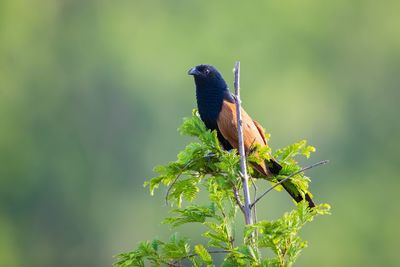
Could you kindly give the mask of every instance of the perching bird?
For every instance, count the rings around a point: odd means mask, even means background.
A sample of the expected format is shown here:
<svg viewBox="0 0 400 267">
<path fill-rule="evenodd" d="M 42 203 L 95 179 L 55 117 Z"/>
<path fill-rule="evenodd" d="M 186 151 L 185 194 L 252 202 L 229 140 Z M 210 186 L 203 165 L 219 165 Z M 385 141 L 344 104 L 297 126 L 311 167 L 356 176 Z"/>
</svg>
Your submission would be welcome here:
<svg viewBox="0 0 400 267">
<path fill-rule="evenodd" d="M 237 123 L 235 99 L 222 76 L 217 69 L 210 65 L 203 64 L 192 68 L 188 72 L 189 75 L 193 75 L 196 87 L 196 96 L 199 114 L 208 129 L 212 130 L 216 130 L 219 141 L 224 149 L 229 150 L 233 148 L 238 149 L 238 138 Z M 256 144 L 263 146 L 267 145 L 263 128 L 258 122 L 253 120 L 243 109 L 241 109 L 245 151 L 247 155 Z M 279 174 L 282 167 L 276 160 L 271 157 L 271 159 L 258 164 L 253 162 L 251 164 L 258 173 L 267 178 Z M 290 179 L 282 183 L 282 185 L 295 201 L 299 202 L 303 200 L 302 196 L 294 183 Z M 309 207 L 316 207 L 309 194 L 305 193 L 305 199 L 307 200 Z"/>
</svg>

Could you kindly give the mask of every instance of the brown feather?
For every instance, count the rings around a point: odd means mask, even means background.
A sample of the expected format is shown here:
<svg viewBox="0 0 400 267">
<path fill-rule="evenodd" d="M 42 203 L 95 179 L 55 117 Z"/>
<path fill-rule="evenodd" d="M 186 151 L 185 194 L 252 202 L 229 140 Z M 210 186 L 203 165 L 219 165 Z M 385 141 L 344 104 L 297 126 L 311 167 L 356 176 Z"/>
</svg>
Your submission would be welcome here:
<svg viewBox="0 0 400 267">
<path fill-rule="evenodd" d="M 270 154 L 270 159 L 268 168 L 271 173 L 274 174 L 279 174 L 279 173 L 282 168 L 282 167 Z M 265 130 L 257 121 L 253 120 L 254 123 L 258 130 L 264 141 L 265 145 L 267 145 L 267 141 L 265 135 Z"/>
<path fill-rule="evenodd" d="M 236 108 L 235 104 L 224 100 L 217 122 L 218 127 L 220 131 L 223 136 L 234 148 L 238 149 L 238 141 Z M 255 123 L 243 108 L 241 108 L 244 143 L 244 148 L 247 155 L 250 152 L 252 147 L 257 144 L 262 146 L 266 146 L 266 140 L 263 132 L 263 128 L 256 121 Z M 266 176 L 271 176 L 272 174 L 265 162 L 258 163 L 260 164 L 252 163 L 252 164 L 255 169 L 262 174 Z"/>
<path fill-rule="evenodd" d="M 267 145 L 267 141 L 265 137 L 265 129 L 261 126 L 260 122 L 259 124 L 256 120 L 253 120 L 253 122 L 258 130 L 264 141 L 265 145 Z"/>
</svg>

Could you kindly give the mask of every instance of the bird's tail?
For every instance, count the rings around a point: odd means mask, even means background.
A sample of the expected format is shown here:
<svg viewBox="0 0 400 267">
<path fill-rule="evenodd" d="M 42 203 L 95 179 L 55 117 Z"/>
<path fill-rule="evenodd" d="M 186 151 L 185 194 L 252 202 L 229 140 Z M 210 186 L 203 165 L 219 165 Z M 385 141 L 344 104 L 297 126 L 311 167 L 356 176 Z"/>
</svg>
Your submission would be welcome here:
<svg viewBox="0 0 400 267">
<path fill-rule="evenodd" d="M 296 202 L 300 202 L 304 200 L 302 195 L 296 185 L 289 179 L 282 183 L 282 185 L 284 188 Z M 279 173 L 282 168 L 282 167 L 275 159 L 271 159 L 269 163 L 270 169 L 271 173 L 275 175 L 279 174 Z M 304 196 L 305 200 L 308 202 L 308 206 L 311 208 L 315 207 L 315 205 L 309 193 L 305 193 Z"/>
<path fill-rule="evenodd" d="M 304 200 L 302 195 L 293 182 L 289 180 L 286 181 L 282 183 L 282 185 L 284 188 L 296 202 L 300 202 Z M 309 193 L 305 193 L 304 196 L 305 200 L 308 202 L 308 206 L 311 208 L 315 207 L 315 204 L 311 198 L 310 194 Z"/>
</svg>

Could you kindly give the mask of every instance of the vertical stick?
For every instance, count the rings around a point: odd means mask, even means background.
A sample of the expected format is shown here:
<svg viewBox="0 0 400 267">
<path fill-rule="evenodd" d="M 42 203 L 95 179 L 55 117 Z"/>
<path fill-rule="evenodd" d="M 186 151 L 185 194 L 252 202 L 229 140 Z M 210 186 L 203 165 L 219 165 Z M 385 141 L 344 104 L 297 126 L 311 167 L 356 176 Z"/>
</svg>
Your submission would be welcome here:
<svg viewBox="0 0 400 267">
<path fill-rule="evenodd" d="M 244 197 L 244 206 L 245 224 L 253 224 L 253 220 L 251 212 L 251 205 L 249 189 L 247 169 L 246 166 L 246 157 L 244 148 L 243 133 L 241 114 L 241 110 L 240 87 L 240 60 L 235 63 L 234 75 L 235 79 L 234 78 L 234 83 L 236 102 L 236 110 L 238 130 L 239 151 L 240 157 L 240 165 L 242 176 L 243 189 Z"/>
</svg>

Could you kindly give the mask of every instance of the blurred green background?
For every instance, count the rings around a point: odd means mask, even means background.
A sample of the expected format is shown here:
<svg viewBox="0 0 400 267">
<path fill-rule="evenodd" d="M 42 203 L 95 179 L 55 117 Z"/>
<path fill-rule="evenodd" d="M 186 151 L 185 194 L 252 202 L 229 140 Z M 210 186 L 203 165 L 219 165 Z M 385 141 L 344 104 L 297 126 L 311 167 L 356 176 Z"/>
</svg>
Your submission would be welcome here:
<svg viewBox="0 0 400 267">
<path fill-rule="evenodd" d="M 242 98 L 246 110 L 272 134 L 270 145 L 275 149 L 305 138 L 318 149 L 309 163 L 330 158 L 330 164 L 307 172 L 313 179 L 311 187 L 317 202 L 329 202 L 333 207 L 331 216 L 320 217 L 301 232 L 310 245 L 300 256 L 297 266 L 400 266 L 400 257 L 398 251 L 400 211 L 398 204 L 399 176 L 400 34 L 399 1 L 255 1 L 155 1 L 1 0 L 0 5 L 0 266 L 111 266 L 115 254 L 135 248 L 139 241 L 170 235 L 169 229 L 159 223 L 168 211 L 162 201 L 165 190 L 161 189 L 156 197 L 150 197 L 142 182 L 154 175 L 153 166 L 171 161 L 190 139 L 180 137 L 176 129 L 195 106 L 193 80 L 185 74 L 189 68 L 200 63 L 210 63 L 217 66 L 231 84 L 234 60 L 241 60 Z M 294 207 L 287 195 L 273 192 L 259 209 L 266 218 L 273 218 Z"/>
</svg>

